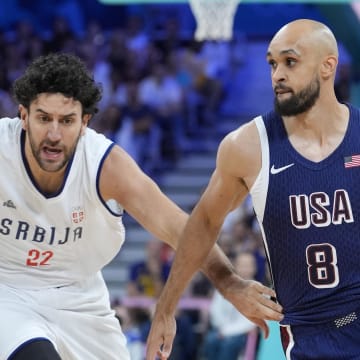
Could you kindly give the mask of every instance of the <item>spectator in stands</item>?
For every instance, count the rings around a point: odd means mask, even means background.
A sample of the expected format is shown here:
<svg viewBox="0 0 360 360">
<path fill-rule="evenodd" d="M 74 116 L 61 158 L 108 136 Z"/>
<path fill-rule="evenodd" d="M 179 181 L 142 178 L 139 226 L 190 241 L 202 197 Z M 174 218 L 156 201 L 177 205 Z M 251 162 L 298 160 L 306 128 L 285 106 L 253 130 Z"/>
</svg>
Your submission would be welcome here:
<svg viewBox="0 0 360 360">
<path fill-rule="evenodd" d="M 351 83 L 354 78 L 353 69 L 353 65 L 351 57 L 345 46 L 339 41 L 338 47 L 339 53 L 339 61 L 337 73 L 335 79 L 334 90 L 335 88 L 335 94 L 339 102 L 347 102 L 351 101 Z"/>
<path fill-rule="evenodd" d="M 167 253 L 168 247 L 158 240 L 153 238 L 149 240 L 146 246 L 146 256 L 144 260 L 136 262 L 130 266 L 129 273 L 129 281 L 127 287 L 127 293 L 131 296 L 144 296 L 157 298 L 161 292 L 170 270 L 171 262 L 171 256 L 169 257 Z M 178 310 L 176 317 L 178 332 L 175 338 L 174 347 L 171 360 L 177 360 L 190 359 L 193 355 L 196 349 L 194 339 L 193 324 L 189 315 L 186 311 Z M 145 343 L 150 327 L 150 319 L 146 322 L 142 322 L 139 328 L 140 330 L 143 342 Z M 133 310 L 133 315 L 138 314 L 139 310 Z"/>
<path fill-rule="evenodd" d="M 343 63 L 345 64 L 339 64 L 339 68 L 336 79 L 334 87 L 336 96 L 338 100 L 342 102 L 346 102 L 350 101 L 350 93 L 351 85 L 352 73 L 351 64 L 349 64 Z"/>
<path fill-rule="evenodd" d="M 105 108 L 109 105 L 115 103 L 120 106 L 124 106 L 127 102 L 126 91 L 126 84 L 124 72 L 121 68 L 115 67 L 111 65 L 107 65 L 104 69 L 102 74 L 96 74 L 102 76 L 103 83 L 102 81 L 103 96 L 102 100 L 99 105 L 101 110 Z"/>
<path fill-rule="evenodd" d="M 45 50 L 45 43 L 40 37 L 36 36 L 32 36 L 29 40 L 26 58 L 30 61 L 44 54 Z"/>
<path fill-rule="evenodd" d="M 13 43 L 17 45 L 16 46 L 17 52 L 19 57 L 24 59 L 29 60 L 28 56 L 29 54 L 29 47 L 32 40 L 35 36 L 35 33 L 34 28 L 31 22 L 24 20 L 22 21 L 17 22 L 15 29 L 15 33 L 13 35 Z"/>
<path fill-rule="evenodd" d="M 159 132 L 155 125 L 152 124 L 153 116 L 151 110 L 145 106 L 143 107 L 140 103 L 138 108 L 133 102 L 132 97 L 137 95 L 132 94 L 136 88 L 136 84 L 129 85 L 129 90 L 124 93 L 125 98 L 129 97 L 128 105 L 122 107 L 116 102 L 109 103 L 98 115 L 91 124 L 92 128 L 108 137 L 124 149 L 137 163 L 141 167 L 143 171 L 150 175 L 153 171 L 160 160 L 159 153 Z"/>
<path fill-rule="evenodd" d="M 9 82 L 12 83 L 21 75 L 25 68 L 26 64 L 26 58 L 18 54 L 17 44 L 14 42 L 8 42 L 5 48 L 5 50 L 1 55 L 2 61 L 5 65 L 6 69 L 6 76 Z"/>
<path fill-rule="evenodd" d="M 226 87 L 231 71 L 231 43 L 228 41 L 212 41 L 208 40 L 203 42 L 199 51 L 198 56 L 204 63 L 205 74 L 210 78 L 218 80 L 223 88 Z"/>
<path fill-rule="evenodd" d="M 146 335 L 148 331 L 149 327 L 150 317 L 150 313 L 148 309 L 136 308 L 132 308 L 124 306 L 120 304 L 114 307 L 115 312 L 127 340 L 127 347 L 129 351 L 131 360 L 144 360 L 145 354 L 145 347 Z"/>
<path fill-rule="evenodd" d="M 155 115 L 151 107 L 143 103 L 139 97 L 139 86 L 137 81 L 130 81 L 126 84 L 125 95 L 127 101 L 123 108 L 123 125 L 131 127 L 132 143 L 131 150 L 128 151 L 141 168 L 148 174 L 152 174 L 159 166 L 161 158 L 160 149 L 160 141 L 161 131 L 156 121 Z M 117 135 L 115 139 L 118 143 Z"/>
<path fill-rule="evenodd" d="M 157 297 L 161 291 L 169 273 L 171 264 L 167 261 L 163 262 L 161 256 L 162 252 L 161 250 L 163 246 L 159 240 L 152 238 L 147 242 L 145 259 L 131 264 L 129 270 L 129 281 L 127 287 L 127 291 L 128 295 L 133 296 L 139 295 L 151 297 Z"/>
<path fill-rule="evenodd" d="M 151 107 L 156 115 L 157 121 L 161 129 L 162 133 L 161 143 L 163 159 L 172 163 L 177 160 L 181 152 L 181 144 L 183 139 L 184 133 L 182 113 L 183 113 L 183 92 L 175 77 L 171 74 L 167 65 L 163 63 L 157 63 L 154 66 L 150 75 L 146 77 L 140 82 L 139 89 L 139 96 L 141 101 Z"/>
<path fill-rule="evenodd" d="M 11 116 L 15 116 L 16 114 L 16 105 L 12 98 L 11 99 L 9 88 L 10 88 L 10 84 L 7 77 L 6 68 L 5 66 L 1 64 L 0 67 L 0 117 Z"/>
<path fill-rule="evenodd" d="M 52 25 L 52 29 L 50 38 L 47 42 L 47 52 L 57 52 L 62 51 L 66 48 L 70 49 L 69 48 L 69 44 L 74 42 L 76 38 L 75 34 L 70 27 L 68 19 L 63 16 L 57 15 L 53 21 Z M 75 50 L 77 49 L 72 49 Z"/>
<path fill-rule="evenodd" d="M 127 48 L 132 51 L 136 54 L 136 59 L 141 61 L 141 58 L 145 56 L 146 59 L 146 54 L 150 41 L 150 40 L 145 30 L 144 23 L 143 19 L 138 14 L 133 14 L 127 17 L 125 26 L 126 44 Z"/>
<path fill-rule="evenodd" d="M 115 102 L 119 105 L 124 105 L 126 102 L 126 94 L 125 85 L 132 68 L 134 60 L 134 54 L 126 48 L 126 38 L 123 31 L 118 29 L 115 29 L 110 32 L 108 42 L 102 48 L 102 56 L 100 56 L 96 53 L 92 53 L 89 49 L 83 49 L 81 50 L 86 51 L 87 57 L 92 60 L 95 80 L 102 84 L 102 99 L 99 105 L 101 110 L 109 104 Z"/>
<path fill-rule="evenodd" d="M 175 53 L 171 56 L 172 63 L 176 62 L 177 70 L 177 78 L 185 91 L 185 104 L 188 115 L 188 125 L 191 132 L 196 132 L 203 126 L 207 127 L 216 125 L 215 121 L 215 117 L 218 112 L 223 95 L 223 89 L 221 83 L 218 79 L 209 76 L 206 71 L 206 62 L 198 56 L 197 50 L 198 44 L 187 47 Z"/>
<path fill-rule="evenodd" d="M 160 50 L 162 57 L 165 61 L 169 61 L 173 54 L 185 46 L 185 42 L 182 38 L 180 25 L 178 20 L 175 16 L 170 16 L 161 24 L 162 28 L 156 30 L 155 38 L 153 40 L 157 48 Z"/>
<path fill-rule="evenodd" d="M 114 140 L 115 134 L 117 130 L 121 127 L 122 109 L 118 104 L 111 103 L 100 112 L 97 117 L 95 117 L 93 123 L 92 121 L 91 127 L 98 132 L 101 133 L 112 140 Z"/>
</svg>

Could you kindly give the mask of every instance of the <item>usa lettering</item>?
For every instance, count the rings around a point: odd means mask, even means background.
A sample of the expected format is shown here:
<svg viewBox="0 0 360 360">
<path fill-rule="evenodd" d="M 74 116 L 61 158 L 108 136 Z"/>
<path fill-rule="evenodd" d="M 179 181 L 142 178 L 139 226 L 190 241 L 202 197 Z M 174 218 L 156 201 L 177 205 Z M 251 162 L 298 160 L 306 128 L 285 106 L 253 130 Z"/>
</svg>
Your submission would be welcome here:
<svg viewBox="0 0 360 360">
<path fill-rule="evenodd" d="M 82 226 L 74 228 L 67 227 L 63 230 L 63 234 L 60 238 L 59 233 L 60 233 L 55 227 L 51 227 L 47 229 L 39 226 L 33 226 L 28 223 L 24 221 L 14 221 L 8 218 L 2 218 L 0 224 L 0 235 L 12 237 L 17 240 L 26 240 L 35 242 L 40 243 L 47 243 L 51 245 L 61 245 L 66 243 L 70 241 L 74 242 L 82 238 Z"/>
<path fill-rule="evenodd" d="M 289 196 L 291 219 L 293 226 L 299 229 L 304 229 L 308 228 L 312 225 L 318 227 L 325 227 L 331 224 L 337 225 L 354 222 L 354 219 L 351 204 L 347 190 L 340 189 L 335 191 L 332 199 L 328 194 L 321 192 L 316 192 L 309 195 L 303 194 Z"/>
</svg>

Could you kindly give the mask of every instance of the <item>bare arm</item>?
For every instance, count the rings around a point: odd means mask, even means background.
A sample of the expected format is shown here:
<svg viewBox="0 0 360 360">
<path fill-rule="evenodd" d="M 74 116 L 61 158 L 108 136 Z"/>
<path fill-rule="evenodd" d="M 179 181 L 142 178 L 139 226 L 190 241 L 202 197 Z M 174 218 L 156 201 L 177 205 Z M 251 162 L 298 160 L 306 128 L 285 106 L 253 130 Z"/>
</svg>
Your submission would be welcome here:
<svg viewBox="0 0 360 360">
<path fill-rule="evenodd" d="M 163 352 L 158 354 L 162 359 L 166 359 L 170 352 L 175 329 L 169 314 L 174 314 L 179 300 L 185 288 L 193 275 L 199 268 L 206 258 L 209 269 L 210 275 L 217 273 L 218 282 L 223 275 L 222 285 L 219 291 L 249 318 L 261 326 L 267 335 L 268 328 L 263 319 L 272 319 L 281 320 L 281 307 L 263 295 L 275 296 L 274 292 L 258 283 L 252 281 L 250 289 L 244 290 L 248 284 L 245 280 L 238 282 L 236 289 L 232 285 L 232 277 L 221 269 L 215 261 L 211 264 L 214 254 L 214 250 L 208 255 L 215 243 L 224 220 L 227 214 L 241 203 L 248 194 L 248 190 L 255 180 L 261 166 L 261 158 L 258 135 L 254 124 L 250 124 L 228 135 L 222 142 L 219 148 L 216 168 L 205 191 L 192 213 L 181 236 L 170 274 L 159 300 L 152 327 L 148 340 L 148 360 L 153 360 L 160 346 L 164 345 Z"/>
<path fill-rule="evenodd" d="M 254 162 L 254 159 L 248 160 L 244 153 L 248 155 L 253 156 L 246 146 L 239 146 L 235 144 L 244 138 L 238 134 L 229 134 L 222 142 L 219 148 L 218 152 L 216 168 L 205 191 L 193 211 L 182 234 L 167 285 L 162 297 L 163 303 L 161 303 L 162 307 L 170 311 L 174 311 L 178 301 L 184 289 L 194 273 L 202 265 L 216 241 L 225 218 L 227 214 L 242 202 L 248 193 L 248 189 L 244 180 L 240 177 L 238 168 L 249 166 L 248 163 Z M 214 263 L 214 268 L 209 272 L 218 272 L 219 270 Z"/>
<path fill-rule="evenodd" d="M 114 199 L 123 206 L 125 210 L 147 230 L 157 238 L 169 244 L 171 247 L 176 248 L 177 240 L 189 216 L 161 192 L 157 184 L 141 170 L 131 157 L 122 149 L 118 146 L 114 146 L 104 164 L 100 178 L 100 191 L 102 196 L 105 200 Z"/>
<path fill-rule="evenodd" d="M 114 199 L 120 203 L 128 213 L 132 216 L 147 230 L 157 238 L 165 242 L 175 249 L 177 248 L 178 240 L 188 218 L 188 215 L 162 193 L 156 183 L 145 174 L 141 170 L 128 154 L 120 148 L 115 146 L 110 153 L 104 164 L 100 179 L 100 191 L 102 196 L 105 200 Z M 234 274 L 232 265 L 224 254 L 216 244 L 208 259 L 204 264 L 202 270 L 220 291 L 224 290 L 226 285 L 225 280 L 229 280 Z"/>
</svg>

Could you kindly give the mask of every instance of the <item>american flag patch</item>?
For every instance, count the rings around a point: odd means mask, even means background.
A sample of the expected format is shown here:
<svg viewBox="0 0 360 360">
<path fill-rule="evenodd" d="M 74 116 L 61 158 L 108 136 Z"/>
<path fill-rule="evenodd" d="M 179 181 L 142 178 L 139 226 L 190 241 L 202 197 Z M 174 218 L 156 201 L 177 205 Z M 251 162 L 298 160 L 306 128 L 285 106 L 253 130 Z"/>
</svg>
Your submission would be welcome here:
<svg viewBox="0 0 360 360">
<path fill-rule="evenodd" d="M 360 166 L 360 155 L 351 155 L 353 156 L 348 156 L 344 158 L 344 164 L 345 168 L 357 167 Z"/>
</svg>

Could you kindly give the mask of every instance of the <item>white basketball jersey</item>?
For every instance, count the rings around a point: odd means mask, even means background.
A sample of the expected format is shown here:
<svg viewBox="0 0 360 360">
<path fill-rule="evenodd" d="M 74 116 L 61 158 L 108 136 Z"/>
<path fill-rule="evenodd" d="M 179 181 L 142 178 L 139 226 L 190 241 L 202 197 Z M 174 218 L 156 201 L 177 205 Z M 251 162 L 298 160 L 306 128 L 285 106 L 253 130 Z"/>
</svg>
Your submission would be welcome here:
<svg viewBox="0 0 360 360">
<path fill-rule="evenodd" d="M 47 195 L 43 193 L 36 187 L 24 157 L 24 133 L 19 119 L 0 118 L 0 167 L 1 171 L 0 180 L 0 283 L 15 287 L 34 289 L 65 286 L 95 273 L 112 260 L 119 250 L 124 240 L 124 228 L 122 222 L 122 208 L 105 203 L 98 194 L 99 176 L 102 164 L 113 145 L 111 141 L 91 129 L 87 129 L 84 136 L 80 138 L 75 154 L 67 170 L 63 185 L 57 194 Z"/>
</svg>

